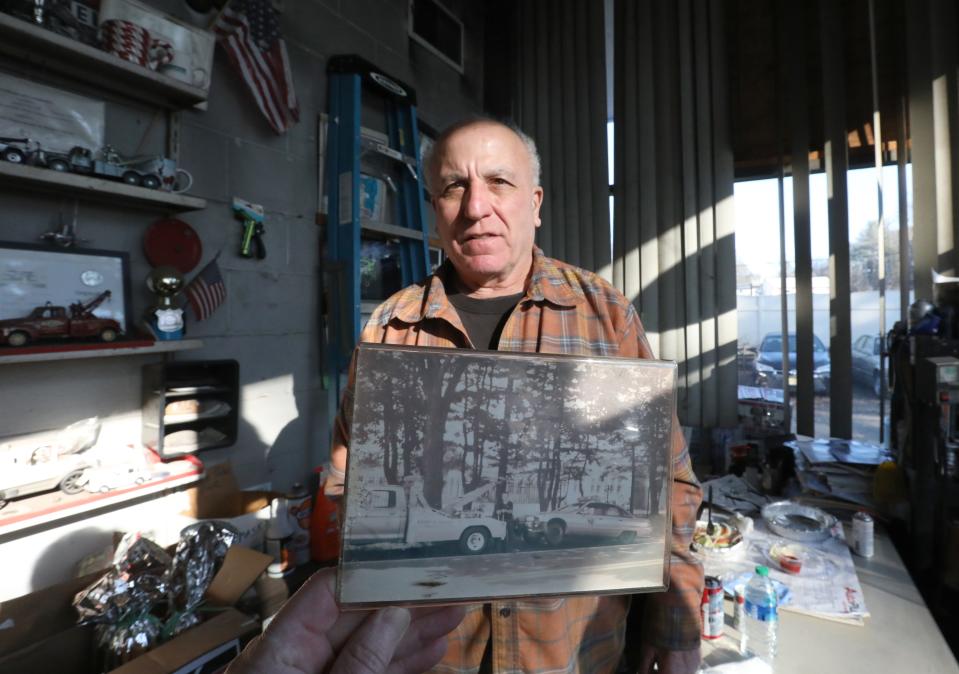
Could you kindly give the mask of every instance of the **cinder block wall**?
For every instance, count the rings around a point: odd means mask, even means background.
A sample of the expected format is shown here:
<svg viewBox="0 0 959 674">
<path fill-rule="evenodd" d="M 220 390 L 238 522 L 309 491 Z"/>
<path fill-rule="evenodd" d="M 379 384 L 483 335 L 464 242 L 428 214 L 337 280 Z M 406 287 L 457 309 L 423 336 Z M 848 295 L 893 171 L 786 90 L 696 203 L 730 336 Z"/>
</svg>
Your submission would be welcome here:
<svg viewBox="0 0 959 674">
<path fill-rule="evenodd" d="M 181 165 L 195 176 L 192 193 L 209 201 L 206 210 L 179 216 L 197 229 L 205 250 L 199 269 L 218 253 L 228 292 L 228 303 L 206 322 L 188 324 L 189 336 L 204 339 L 204 349 L 179 354 L 178 359 L 237 359 L 240 363 L 242 420 L 237 445 L 200 455 L 211 463 L 230 458 L 242 486 L 267 483 L 280 490 L 309 477 L 311 469 L 328 458 L 327 392 L 321 388 L 317 306 L 321 255 L 321 230 L 314 223 L 320 196 L 317 183 L 317 126 L 319 114 L 326 111 L 326 60 L 337 53 L 357 53 L 418 90 L 418 116 L 437 129 L 482 107 L 482 5 L 461 0 L 445 3 L 466 25 L 466 74 L 461 75 L 407 38 L 407 0 L 285 0 L 282 21 L 300 105 L 301 122 L 283 137 L 273 134 L 223 53 L 217 48 L 208 110 L 181 112 Z M 58 427 L 97 414 L 104 422 L 102 441 L 121 448 L 140 439 L 140 367 L 160 356 L 140 356 L 0 366 L 0 437 Z M 89 247 L 129 252 L 134 317 L 139 318 L 152 301 L 144 283 L 149 270 L 141 241 L 146 227 L 164 214 L 80 201 L 78 231 Z M 11 189 L 0 184 L 2 240 L 30 243 L 57 224 L 58 212 L 72 215 L 72 199 Z M 151 108 L 110 100 L 107 106 L 107 140 L 123 153 L 132 153 L 142 141 L 142 152 L 162 152 L 164 119 Z M 238 256 L 241 227 L 229 208 L 233 195 L 265 206 L 267 258 L 259 262 Z M 27 586 L 5 588 L 7 597 L 52 582 L 74 562 L 109 540 L 109 532 L 103 531 L 70 548 L 70 554 L 47 558 L 48 569 Z M 185 2 L 148 0 L 149 4 L 182 18 L 190 18 Z M 17 565 L 31 563 L 22 556 L 29 549 L 41 554 L 51 543 L 15 542 Z M 1 70 L 51 83 L 3 59 Z M 93 97 L 103 97 L 95 88 L 74 89 Z M 64 529 L 43 534 L 48 539 L 67 534 Z"/>
</svg>

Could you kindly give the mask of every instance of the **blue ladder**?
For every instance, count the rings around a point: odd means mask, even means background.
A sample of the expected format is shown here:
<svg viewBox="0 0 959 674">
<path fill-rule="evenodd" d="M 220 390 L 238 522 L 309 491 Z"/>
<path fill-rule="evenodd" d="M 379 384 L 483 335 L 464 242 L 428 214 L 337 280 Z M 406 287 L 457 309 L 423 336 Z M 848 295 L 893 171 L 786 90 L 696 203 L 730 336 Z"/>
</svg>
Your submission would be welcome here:
<svg viewBox="0 0 959 674">
<path fill-rule="evenodd" d="M 330 388 L 338 393 L 361 329 L 361 288 L 360 265 L 361 235 L 365 231 L 398 239 L 403 287 L 425 278 L 430 272 L 428 228 L 423 206 L 423 191 L 414 90 L 385 74 L 357 55 L 333 56 L 328 63 L 329 105 L 326 151 L 327 234 L 326 287 L 327 312 L 325 353 L 326 374 L 332 380 Z M 361 181 L 361 157 L 368 152 L 385 157 L 400 166 L 398 184 L 390 184 L 396 191 L 395 224 L 378 223 L 362 220 L 360 205 Z M 364 91 L 382 99 L 385 108 L 388 145 L 361 137 L 361 98 Z"/>
</svg>

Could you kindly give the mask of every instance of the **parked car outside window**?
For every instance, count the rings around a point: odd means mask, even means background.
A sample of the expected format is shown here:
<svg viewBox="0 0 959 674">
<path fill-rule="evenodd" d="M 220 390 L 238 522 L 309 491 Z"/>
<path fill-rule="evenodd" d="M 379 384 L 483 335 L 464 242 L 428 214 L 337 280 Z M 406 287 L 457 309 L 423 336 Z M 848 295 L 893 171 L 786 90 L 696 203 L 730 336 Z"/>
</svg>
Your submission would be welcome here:
<svg viewBox="0 0 959 674">
<path fill-rule="evenodd" d="M 773 332 L 764 336 L 753 364 L 756 385 L 772 388 L 783 388 L 782 344 L 782 332 Z M 830 359 L 828 350 L 819 338 L 813 334 L 813 380 L 815 394 L 827 394 L 829 390 L 830 374 Z M 795 367 L 796 357 L 796 335 L 790 332 L 788 348 L 788 384 L 791 392 L 796 389 L 797 375 Z"/>
<path fill-rule="evenodd" d="M 882 383 L 880 369 L 880 363 L 882 356 L 882 341 L 879 335 L 862 335 L 853 343 L 852 356 L 852 366 L 854 381 L 868 388 L 878 398 L 881 393 Z"/>
</svg>

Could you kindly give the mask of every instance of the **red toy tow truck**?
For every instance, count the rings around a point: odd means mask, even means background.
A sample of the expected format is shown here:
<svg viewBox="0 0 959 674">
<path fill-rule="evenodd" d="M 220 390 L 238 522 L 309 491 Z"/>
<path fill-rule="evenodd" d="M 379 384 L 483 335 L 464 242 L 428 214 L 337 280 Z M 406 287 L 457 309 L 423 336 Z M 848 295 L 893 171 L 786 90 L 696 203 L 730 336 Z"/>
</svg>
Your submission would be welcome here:
<svg viewBox="0 0 959 674">
<path fill-rule="evenodd" d="M 31 341 L 50 338 L 85 338 L 98 337 L 105 342 L 113 342 L 123 330 L 116 320 L 96 317 L 92 311 L 111 296 L 111 291 L 107 290 L 86 303 L 77 302 L 70 305 L 68 313 L 65 307 L 48 304 L 35 308 L 27 317 L 0 320 L 0 342 L 15 347 L 22 346 Z"/>
</svg>

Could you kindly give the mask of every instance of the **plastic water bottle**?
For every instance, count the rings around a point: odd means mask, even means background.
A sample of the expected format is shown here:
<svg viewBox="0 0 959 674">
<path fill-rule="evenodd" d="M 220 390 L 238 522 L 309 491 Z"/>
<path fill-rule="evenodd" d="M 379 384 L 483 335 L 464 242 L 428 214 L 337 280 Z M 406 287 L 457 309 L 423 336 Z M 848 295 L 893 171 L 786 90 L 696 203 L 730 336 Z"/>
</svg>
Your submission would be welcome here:
<svg viewBox="0 0 959 674">
<path fill-rule="evenodd" d="M 744 653 L 754 655 L 772 666 L 776 654 L 778 625 L 778 599 L 775 587 L 768 576 L 769 570 L 764 566 L 756 566 L 754 575 L 745 587 L 745 615 L 742 636 L 742 649 Z"/>
</svg>

